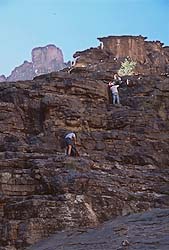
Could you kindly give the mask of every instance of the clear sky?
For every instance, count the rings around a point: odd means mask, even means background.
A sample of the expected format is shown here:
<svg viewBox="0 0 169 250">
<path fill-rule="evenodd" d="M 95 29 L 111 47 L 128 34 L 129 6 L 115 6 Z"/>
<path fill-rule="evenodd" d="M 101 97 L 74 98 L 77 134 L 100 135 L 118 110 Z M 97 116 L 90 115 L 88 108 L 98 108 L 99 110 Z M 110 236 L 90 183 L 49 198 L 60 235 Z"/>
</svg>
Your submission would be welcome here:
<svg viewBox="0 0 169 250">
<path fill-rule="evenodd" d="M 72 55 L 77 51 L 84 50 L 91 47 L 95 47 L 99 45 L 97 38 L 112 35 L 142 35 L 148 37 L 148 40 L 159 40 L 169 46 L 169 0 L 0 0 L 0 75 L 4 73 L 7 77 L 15 67 L 20 65 L 26 60 L 31 61 L 31 50 L 35 47 L 44 46 L 48 44 L 53 44 L 62 49 L 65 61 L 72 60 Z"/>
</svg>

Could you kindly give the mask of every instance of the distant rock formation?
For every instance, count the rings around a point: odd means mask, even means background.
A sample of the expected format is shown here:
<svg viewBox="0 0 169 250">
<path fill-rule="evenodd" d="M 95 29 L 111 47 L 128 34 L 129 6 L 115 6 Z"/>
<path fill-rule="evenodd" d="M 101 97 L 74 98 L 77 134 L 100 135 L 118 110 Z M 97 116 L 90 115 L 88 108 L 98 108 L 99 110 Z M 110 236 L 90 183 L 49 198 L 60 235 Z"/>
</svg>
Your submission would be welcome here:
<svg viewBox="0 0 169 250">
<path fill-rule="evenodd" d="M 6 79 L 5 75 L 0 75 L 0 82 L 5 82 L 6 80 Z"/>
<path fill-rule="evenodd" d="M 36 76 L 43 74 L 49 73 L 55 71 L 59 71 L 69 65 L 65 63 L 64 64 L 63 54 L 61 50 L 54 45 L 46 45 L 48 46 L 34 48 L 32 51 L 32 62 L 24 61 L 24 63 L 14 69 L 9 77 L 5 77 L 4 75 L 0 76 L 0 82 L 9 81 L 27 80 L 31 80 Z"/>
</svg>

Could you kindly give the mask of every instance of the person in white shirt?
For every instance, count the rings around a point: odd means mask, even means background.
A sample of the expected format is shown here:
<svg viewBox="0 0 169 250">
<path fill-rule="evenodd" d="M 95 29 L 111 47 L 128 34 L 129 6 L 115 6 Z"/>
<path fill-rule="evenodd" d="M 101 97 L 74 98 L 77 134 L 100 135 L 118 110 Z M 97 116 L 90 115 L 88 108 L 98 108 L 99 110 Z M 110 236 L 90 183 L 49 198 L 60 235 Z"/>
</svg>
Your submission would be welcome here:
<svg viewBox="0 0 169 250">
<path fill-rule="evenodd" d="M 76 145 L 76 134 L 72 132 L 68 133 L 65 137 L 65 141 L 67 149 L 66 150 L 66 154 L 69 156 L 77 156 L 78 152 L 77 154 Z"/>
<path fill-rule="evenodd" d="M 115 85 L 114 82 L 109 82 L 109 86 L 112 94 L 112 100 L 113 104 L 120 104 L 120 102 L 118 90 L 119 85 Z"/>
<path fill-rule="evenodd" d="M 122 80 L 120 76 L 116 73 L 115 73 L 113 78 L 114 78 L 112 82 L 109 82 L 109 86 L 112 94 L 112 100 L 113 104 L 120 104 L 119 94 L 118 92 L 118 88 L 122 82 Z"/>
</svg>

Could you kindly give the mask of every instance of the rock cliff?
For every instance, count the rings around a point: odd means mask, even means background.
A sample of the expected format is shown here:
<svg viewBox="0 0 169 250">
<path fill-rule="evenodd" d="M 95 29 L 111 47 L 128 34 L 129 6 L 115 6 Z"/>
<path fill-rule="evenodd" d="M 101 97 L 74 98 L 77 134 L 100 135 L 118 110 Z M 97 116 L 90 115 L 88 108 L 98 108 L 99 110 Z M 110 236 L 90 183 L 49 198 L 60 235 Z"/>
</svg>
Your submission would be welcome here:
<svg viewBox="0 0 169 250">
<path fill-rule="evenodd" d="M 2 76 L 1 78 L 0 76 L 0 82 L 8 81 L 8 82 L 12 81 L 27 80 L 31 80 L 36 76 L 43 74 L 49 73 L 53 71 L 58 71 L 66 67 L 70 63 L 64 63 L 63 55 L 61 49 L 58 48 L 54 45 L 48 45 L 44 47 L 38 47 L 33 49 L 31 55 L 32 53 L 32 61 L 30 62 L 26 61 L 21 65 L 15 68 L 12 72 L 10 76 L 6 77 Z"/>
<path fill-rule="evenodd" d="M 100 42 L 100 46 L 96 48 L 91 48 L 84 51 L 78 52 L 74 54 L 75 61 L 80 64 L 82 64 L 91 69 L 96 70 L 102 70 L 104 66 L 106 71 L 110 71 L 114 70 L 117 71 L 120 67 L 121 63 L 127 58 L 131 59 L 137 63 L 136 65 L 135 74 L 143 74 L 148 75 L 165 73 L 169 73 L 169 65 L 168 67 L 169 61 L 169 47 L 167 46 L 164 47 L 160 41 L 146 41 L 146 37 L 138 36 L 107 36 L 109 37 L 97 38 Z"/>
<path fill-rule="evenodd" d="M 128 220 L 126 216 L 150 210 L 152 222 L 157 225 L 152 227 L 149 223 L 149 230 L 158 230 L 158 224 L 162 230 L 161 237 L 165 237 L 165 248 L 151 248 L 155 249 L 168 249 L 169 242 L 166 238 L 167 224 L 159 221 L 160 209 L 164 220 L 168 217 L 169 201 L 169 102 L 169 78 L 165 75 L 156 74 L 149 76 L 129 76 L 129 86 L 124 81 L 119 90 L 121 105 L 113 106 L 110 99 L 107 83 L 113 76 L 113 71 L 105 70 L 109 66 L 110 61 L 102 61 L 96 70 L 88 67 L 76 67 L 71 72 L 67 69 L 36 77 L 33 81 L 0 83 L 0 167 L 0 250 L 17 250 L 22 249 L 58 231 L 76 228 L 96 227 L 107 220 L 121 216 L 121 220 Z M 74 158 L 65 156 L 63 142 L 64 133 L 72 130 L 76 132 L 78 137 L 77 147 L 81 156 Z M 142 235 L 143 229 L 136 225 L 138 230 L 135 236 Z M 91 54 L 100 57 L 103 50 L 95 49 L 99 53 Z M 114 247 L 118 248 L 122 238 L 118 238 Z M 150 246 L 149 241 L 144 241 L 145 250 Z M 101 249 L 101 245 L 94 246 L 87 249 Z M 141 249 L 139 243 L 137 247 L 128 249 Z M 77 250 L 84 249 L 80 246 L 75 246 Z M 138 242 L 137 239 L 132 238 L 132 242 Z M 113 232 L 119 230 L 113 226 Z M 156 246 L 162 246 L 161 240 Z"/>
</svg>

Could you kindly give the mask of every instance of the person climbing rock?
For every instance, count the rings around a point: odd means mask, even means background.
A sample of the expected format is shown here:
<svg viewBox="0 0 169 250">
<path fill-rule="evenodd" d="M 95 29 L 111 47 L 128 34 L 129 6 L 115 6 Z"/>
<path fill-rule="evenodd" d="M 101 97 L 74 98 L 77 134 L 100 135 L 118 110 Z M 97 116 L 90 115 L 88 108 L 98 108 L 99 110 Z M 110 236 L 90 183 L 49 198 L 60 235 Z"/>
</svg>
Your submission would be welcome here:
<svg viewBox="0 0 169 250">
<path fill-rule="evenodd" d="M 121 77 L 116 73 L 115 75 L 114 73 L 113 81 L 109 82 L 109 84 L 108 84 L 110 88 L 110 90 L 112 94 L 112 104 L 120 104 L 119 94 L 118 92 L 118 88 L 122 82 Z"/>
<path fill-rule="evenodd" d="M 71 156 L 79 156 L 79 154 L 77 150 L 76 149 L 76 142 L 77 138 L 75 133 L 73 132 L 68 133 L 65 137 L 66 149 L 66 155 Z"/>
<path fill-rule="evenodd" d="M 115 83 L 113 82 L 109 82 L 109 84 L 108 84 L 110 88 L 110 90 L 112 94 L 112 104 L 120 104 L 120 102 L 118 90 L 119 85 L 115 85 Z"/>
<path fill-rule="evenodd" d="M 116 84 L 121 84 L 122 82 L 122 80 L 120 76 L 116 73 L 114 75 L 113 83 Z"/>
</svg>

